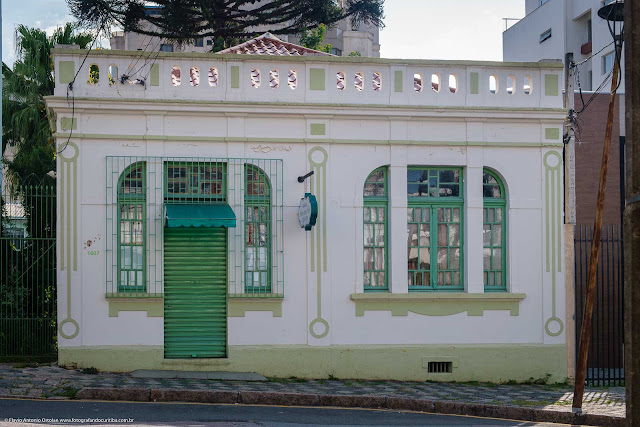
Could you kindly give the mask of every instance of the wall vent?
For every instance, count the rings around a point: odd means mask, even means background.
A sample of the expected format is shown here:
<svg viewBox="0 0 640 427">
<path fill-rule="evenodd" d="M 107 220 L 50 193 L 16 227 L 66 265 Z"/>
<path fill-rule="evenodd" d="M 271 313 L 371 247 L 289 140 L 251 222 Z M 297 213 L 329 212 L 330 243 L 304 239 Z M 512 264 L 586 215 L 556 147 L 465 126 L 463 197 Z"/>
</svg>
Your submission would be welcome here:
<svg viewBox="0 0 640 427">
<path fill-rule="evenodd" d="M 434 361 L 432 362 L 428 362 L 428 373 L 452 373 L 453 366 L 453 362 L 438 362 Z"/>
</svg>

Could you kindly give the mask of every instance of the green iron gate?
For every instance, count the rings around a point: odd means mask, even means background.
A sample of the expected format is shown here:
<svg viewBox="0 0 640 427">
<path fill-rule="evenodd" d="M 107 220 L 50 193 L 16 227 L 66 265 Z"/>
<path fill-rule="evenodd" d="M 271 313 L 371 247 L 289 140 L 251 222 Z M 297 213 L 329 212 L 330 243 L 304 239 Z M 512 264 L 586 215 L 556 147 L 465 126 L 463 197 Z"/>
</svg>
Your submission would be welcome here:
<svg viewBox="0 0 640 427">
<path fill-rule="evenodd" d="M 57 353 L 56 309 L 56 186 L 52 185 L 29 185 L 6 187 L 2 194 L 2 206 L 0 244 L 0 359 L 30 358 L 37 359 L 54 359 Z"/>
<path fill-rule="evenodd" d="M 164 275 L 165 279 L 164 300 L 164 350 L 165 358 L 219 358 L 227 355 L 227 229 L 220 227 L 180 227 L 164 229 Z"/>
</svg>

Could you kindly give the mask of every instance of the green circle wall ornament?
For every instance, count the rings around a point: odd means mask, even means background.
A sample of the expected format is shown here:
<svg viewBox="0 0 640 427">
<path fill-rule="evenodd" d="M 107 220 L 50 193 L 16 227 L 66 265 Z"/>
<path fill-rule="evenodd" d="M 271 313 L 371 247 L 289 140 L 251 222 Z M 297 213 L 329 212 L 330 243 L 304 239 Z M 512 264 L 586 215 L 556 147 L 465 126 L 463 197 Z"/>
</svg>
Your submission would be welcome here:
<svg viewBox="0 0 640 427">
<path fill-rule="evenodd" d="M 305 193 L 305 197 L 301 199 L 298 212 L 298 217 L 301 228 L 303 228 L 307 231 L 310 231 L 316 224 L 318 213 L 318 206 L 316 197 L 310 193 Z"/>
</svg>

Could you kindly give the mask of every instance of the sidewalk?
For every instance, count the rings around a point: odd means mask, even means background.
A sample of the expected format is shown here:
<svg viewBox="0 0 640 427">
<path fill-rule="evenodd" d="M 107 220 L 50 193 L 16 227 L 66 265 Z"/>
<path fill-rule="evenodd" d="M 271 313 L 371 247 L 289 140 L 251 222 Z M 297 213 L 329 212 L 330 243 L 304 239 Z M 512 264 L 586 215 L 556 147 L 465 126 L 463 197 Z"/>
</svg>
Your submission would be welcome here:
<svg viewBox="0 0 640 427">
<path fill-rule="evenodd" d="M 577 417 L 571 414 L 572 388 L 565 385 L 512 385 L 501 384 L 339 380 L 271 379 L 265 382 L 225 381 L 189 379 L 160 379 L 132 378 L 129 374 L 103 373 L 92 374 L 58 367 L 54 364 L 34 367 L 30 364 L 0 364 L 0 397 L 56 399 L 87 399 L 153 401 L 182 401 L 214 403 L 275 404 L 291 405 L 367 407 L 508 418 L 544 422 L 578 423 L 590 425 L 621 425 L 625 414 L 625 393 L 623 387 L 603 388 L 589 388 L 585 391 L 583 416 Z"/>
</svg>

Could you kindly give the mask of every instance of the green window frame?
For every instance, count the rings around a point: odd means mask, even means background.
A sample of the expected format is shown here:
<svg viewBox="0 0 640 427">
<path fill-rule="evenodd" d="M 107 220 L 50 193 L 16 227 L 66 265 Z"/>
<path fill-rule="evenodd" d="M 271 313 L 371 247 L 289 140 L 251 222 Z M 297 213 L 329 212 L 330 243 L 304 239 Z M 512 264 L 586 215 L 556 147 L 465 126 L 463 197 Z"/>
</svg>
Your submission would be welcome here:
<svg viewBox="0 0 640 427">
<path fill-rule="evenodd" d="M 388 194 L 388 168 L 384 166 L 376 169 L 368 176 L 364 184 L 363 201 L 363 279 L 365 292 L 388 292 L 388 205 L 389 201 Z"/>
<path fill-rule="evenodd" d="M 507 292 L 506 236 L 507 232 L 507 198 L 504 183 L 496 173 L 488 169 L 483 169 L 483 279 L 485 292 Z"/>
<path fill-rule="evenodd" d="M 410 166 L 407 171 L 407 194 L 408 200 L 407 223 L 408 237 L 407 241 L 408 261 L 408 292 L 425 291 L 464 291 L 464 253 L 463 249 L 464 235 L 464 195 L 463 169 L 458 167 L 432 167 Z"/>
<path fill-rule="evenodd" d="M 117 253 L 117 288 L 119 293 L 146 293 L 146 166 L 145 162 L 138 162 L 127 167 L 120 177 L 118 183 L 118 193 L 117 198 L 118 202 L 117 221 L 118 244 Z"/>
<path fill-rule="evenodd" d="M 271 270 L 272 260 L 272 241 L 271 237 L 272 227 L 272 215 L 271 184 L 269 178 L 261 168 L 250 164 L 245 164 L 244 175 L 245 179 L 244 208 L 244 292 L 250 294 L 269 294 L 272 290 L 272 274 Z"/>
<path fill-rule="evenodd" d="M 190 202 L 188 203 L 201 202 L 206 203 L 225 202 L 227 198 L 227 166 L 225 162 L 216 162 L 212 161 L 194 162 L 169 161 L 164 163 L 164 181 L 165 201 L 171 203 Z"/>
</svg>

